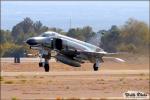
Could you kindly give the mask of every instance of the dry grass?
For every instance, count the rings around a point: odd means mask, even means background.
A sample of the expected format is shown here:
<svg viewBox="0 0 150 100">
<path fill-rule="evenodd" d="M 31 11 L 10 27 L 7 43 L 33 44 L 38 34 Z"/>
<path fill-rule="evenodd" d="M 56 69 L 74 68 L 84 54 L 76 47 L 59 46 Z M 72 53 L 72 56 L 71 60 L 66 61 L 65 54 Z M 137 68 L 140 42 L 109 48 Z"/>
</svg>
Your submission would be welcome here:
<svg viewBox="0 0 150 100">
<path fill-rule="evenodd" d="M 21 83 L 26 83 L 27 80 L 23 80 L 25 79 L 21 80 Z"/>
<path fill-rule="evenodd" d="M 67 100 L 81 100 L 81 99 L 74 97 L 70 97 L 72 98 L 67 98 Z"/>
<path fill-rule="evenodd" d="M 139 78 L 139 80 L 144 80 L 141 78 Z"/>
<path fill-rule="evenodd" d="M 140 73 L 140 76 L 145 76 L 145 74 L 144 73 Z"/>
<path fill-rule="evenodd" d="M 89 98 L 85 99 L 81 99 L 76 97 L 64 98 L 58 96 L 57 98 L 56 96 L 56 100 L 108 100 L 106 98 L 96 99 Z"/>
<path fill-rule="evenodd" d="M 106 81 L 103 79 L 97 79 L 97 81 Z"/>
<path fill-rule="evenodd" d="M 13 98 L 10 100 L 20 100 L 16 98 L 18 97 L 13 96 L 15 97 L 11 97 Z"/>
<path fill-rule="evenodd" d="M 45 78 L 42 76 L 38 77 L 41 78 Z"/>
<path fill-rule="evenodd" d="M 36 74 L 35 76 L 34 74 L 33 78 L 37 78 Z"/>
<path fill-rule="evenodd" d="M 56 100 L 81 100 L 81 99 L 74 97 L 67 98 L 63 98 L 58 96 L 57 98 L 56 96 Z M 86 99 L 87 100 L 93 100 L 91 99 Z M 84 100 L 85 100 L 85 99 L 84 99 Z"/>
<path fill-rule="evenodd" d="M 11 81 L 6 81 L 3 83 L 8 84 L 13 84 L 15 82 Z"/>
<path fill-rule="evenodd" d="M 47 81 L 50 83 L 53 81 L 51 80 Z"/>
<path fill-rule="evenodd" d="M 97 84 L 105 84 L 105 80 L 103 79 L 97 79 Z"/>
<path fill-rule="evenodd" d="M 99 99 L 102 100 L 107 100 L 109 99 L 103 98 Z"/>
<path fill-rule="evenodd" d="M 4 79 L 1 75 L 0 77 L 0 81 L 3 81 Z"/>
<path fill-rule="evenodd" d="M 27 78 L 23 75 L 19 75 L 17 76 L 15 77 L 17 78 Z"/>
<path fill-rule="evenodd" d="M 64 100 L 59 96 L 55 98 L 57 99 L 55 100 Z"/>
<path fill-rule="evenodd" d="M 124 79 L 125 78 L 120 78 L 119 81 L 123 81 Z"/>
<path fill-rule="evenodd" d="M 66 85 L 66 89 L 69 89 L 71 87 L 67 86 Z"/>
</svg>

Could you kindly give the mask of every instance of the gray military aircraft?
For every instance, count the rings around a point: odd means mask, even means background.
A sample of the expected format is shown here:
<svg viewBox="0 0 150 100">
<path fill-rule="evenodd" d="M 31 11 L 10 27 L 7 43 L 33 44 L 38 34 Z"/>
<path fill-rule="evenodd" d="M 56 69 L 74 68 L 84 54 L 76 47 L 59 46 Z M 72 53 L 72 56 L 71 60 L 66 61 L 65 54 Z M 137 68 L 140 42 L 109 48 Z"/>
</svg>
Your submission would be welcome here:
<svg viewBox="0 0 150 100">
<path fill-rule="evenodd" d="M 69 37 L 65 36 L 55 32 L 49 31 L 47 32 L 45 32 L 39 36 L 35 37 L 32 37 L 26 40 L 26 43 L 29 45 L 31 49 L 34 49 L 39 50 L 39 56 L 40 58 L 39 67 L 44 67 L 45 71 L 48 72 L 49 70 L 49 60 L 53 57 L 58 61 L 68 65 L 76 67 L 80 67 L 82 62 L 83 64 L 85 61 L 89 61 L 92 63 L 94 63 L 93 66 L 94 71 L 97 71 L 100 66 L 100 63 L 104 62 L 102 58 L 102 57 L 107 55 L 111 55 L 113 53 L 108 53 L 106 52 L 102 49 L 96 46 L 79 40 Z M 54 56 L 51 55 L 53 50 L 54 51 L 56 52 L 56 55 Z M 117 58 L 116 59 L 122 62 L 124 62 L 124 60 Z M 44 62 L 43 63 L 42 58 L 44 58 Z"/>
</svg>

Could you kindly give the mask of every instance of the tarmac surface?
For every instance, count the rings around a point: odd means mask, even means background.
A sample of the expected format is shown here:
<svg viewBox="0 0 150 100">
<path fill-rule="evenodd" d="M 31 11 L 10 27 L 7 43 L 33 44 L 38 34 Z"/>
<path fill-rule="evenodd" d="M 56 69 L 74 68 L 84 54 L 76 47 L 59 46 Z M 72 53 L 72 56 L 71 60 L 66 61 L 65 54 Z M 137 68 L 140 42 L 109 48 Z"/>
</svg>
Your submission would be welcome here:
<svg viewBox="0 0 150 100">
<path fill-rule="evenodd" d="M 47 72 L 1 72 L 1 76 L 17 76 L 21 75 L 28 76 L 35 76 L 33 75 L 40 76 L 54 76 L 52 75 L 59 76 L 69 76 L 67 75 L 72 76 L 89 76 L 104 75 L 102 74 L 107 75 L 120 75 L 118 74 L 122 75 L 120 74 L 129 75 L 135 75 L 144 74 L 149 75 L 149 70 L 102 70 L 100 71 L 96 71 L 98 72 L 92 71 L 67 71 L 69 72 L 63 71 L 59 72 L 55 71 Z"/>
<path fill-rule="evenodd" d="M 35 58 L 20 58 L 20 62 L 39 62 L 40 61 L 39 57 Z M 6 57 L 8 58 L 0 58 L 0 60 L 2 63 L 7 62 L 14 62 L 14 58 L 10 57 Z M 52 60 L 48 60 L 51 62 L 56 62 L 55 59 L 50 59 Z"/>
</svg>

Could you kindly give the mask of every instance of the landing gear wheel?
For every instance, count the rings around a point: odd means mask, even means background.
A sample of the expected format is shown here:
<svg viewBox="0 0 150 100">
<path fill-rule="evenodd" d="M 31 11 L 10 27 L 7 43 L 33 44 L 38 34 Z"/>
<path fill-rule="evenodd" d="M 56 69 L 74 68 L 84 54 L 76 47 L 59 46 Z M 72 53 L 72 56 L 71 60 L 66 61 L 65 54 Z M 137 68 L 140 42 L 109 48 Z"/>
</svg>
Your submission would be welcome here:
<svg viewBox="0 0 150 100">
<path fill-rule="evenodd" d="M 93 66 L 94 71 L 98 71 L 98 68 L 95 63 Z"/>
<path fill-rule="evenodd" d="M 39 67 L 43 67 L 43 63 L 41 62 L 39 62 Z"/>
<path fill-rule="evenodd" d="M 45 71 L 45 72 L 49 72 L 49 64 L 45 63 L 44 67 Z"/>
</svg>

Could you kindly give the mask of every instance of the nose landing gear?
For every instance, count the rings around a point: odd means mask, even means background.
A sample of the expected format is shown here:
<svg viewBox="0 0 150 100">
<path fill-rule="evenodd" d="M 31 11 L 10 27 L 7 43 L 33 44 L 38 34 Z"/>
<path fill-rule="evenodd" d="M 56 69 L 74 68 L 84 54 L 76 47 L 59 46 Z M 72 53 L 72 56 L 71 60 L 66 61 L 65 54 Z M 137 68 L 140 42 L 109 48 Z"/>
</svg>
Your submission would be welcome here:
<svg viewBox="0 0 150 100">
<path fill-rule="evenodd" d="M 44 67 L 45 71 L 45 72 L 49 72 L 49 62 L 47 61 L 43 62 L 39 62 L 39 67 Z"/>
<path fill-rule="evenodd" d="M 49 55 L 42 55 L 38 56 L 40 57 L 39 67 L 44 67 L 45 72 L 49 72 L 49 68 L 50 70 L 49 65 L 49 61 L 51 57 L 50 53 Z M 43 58 L 45 59 L 42 59 Z"/>
<path fill-rule="evenodd" d="M 43 67 L 43 62 L 39 62 L 39 67 Z"/>
</svg>

